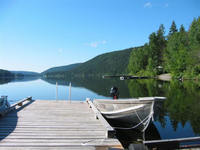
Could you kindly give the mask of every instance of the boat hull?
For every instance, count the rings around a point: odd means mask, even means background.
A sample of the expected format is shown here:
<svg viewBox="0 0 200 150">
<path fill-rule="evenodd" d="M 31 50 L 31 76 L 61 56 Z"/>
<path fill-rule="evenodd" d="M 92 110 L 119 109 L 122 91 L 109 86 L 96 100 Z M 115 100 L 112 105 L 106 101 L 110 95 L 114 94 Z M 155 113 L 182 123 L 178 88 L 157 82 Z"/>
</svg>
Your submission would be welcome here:
<svg viewBox="0 0 200 150">
<path fill-rule="evenodd" d="M 112 114 L 108 114 L 102 113 L 102 114 L 113 127 L 116 128 L 121 129 L 119 128 L 127 129 L 131 128 L 130 129 L 134 128 L 141 131 L 146 127 L 146 124 L 144 124 L 143 125 L 142 120 L 146 120 L 150 112 L 150 106 L 148 106 L 146 105 L 139 109 L 133 110 L 132 110 L 121 113 Z"/>
<path fill-rule="evenodd" d="M 154 101 L 148 98 L 144 100 L 141 100 L 143 101 L 137 99 L 127 100 L 95 100 L 94 103 L 101 113 L 114 128 L 119 129 L 139 129 L 140 131 L 144 131 L 147 127 L 151 120 L 153 116 L 153 109 Z"/>
</svg>

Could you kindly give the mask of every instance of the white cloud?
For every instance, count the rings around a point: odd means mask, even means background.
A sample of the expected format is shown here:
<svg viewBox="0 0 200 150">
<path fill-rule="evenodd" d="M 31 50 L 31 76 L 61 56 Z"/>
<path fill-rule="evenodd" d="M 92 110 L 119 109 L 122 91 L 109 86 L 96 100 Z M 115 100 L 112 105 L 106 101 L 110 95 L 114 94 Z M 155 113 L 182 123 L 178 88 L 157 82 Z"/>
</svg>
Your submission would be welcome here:
<svg viewBox="0 0 200 150">
<path fill-rule="evenodd" d="M 92 42 L 88 45 L 90 45 L 90 47 L 96 48 L 98 46 L 98 42 Z"/>
<path fill-rule="evenodd" d="M 85 44 L 90 46 L 91 47 L 96 48 L 100 45 L 103 45 L 107 43 L 107 41 L 105 40 L 101 40 L 103 41 L 98 41 L 92 42 L 88 44 Z"/>
<path fill-rule="evenodd" d="M 151 8 L 152 6 L 151 2 L 148 2 L 144 4 L 144 8 Z"/>
</svg>

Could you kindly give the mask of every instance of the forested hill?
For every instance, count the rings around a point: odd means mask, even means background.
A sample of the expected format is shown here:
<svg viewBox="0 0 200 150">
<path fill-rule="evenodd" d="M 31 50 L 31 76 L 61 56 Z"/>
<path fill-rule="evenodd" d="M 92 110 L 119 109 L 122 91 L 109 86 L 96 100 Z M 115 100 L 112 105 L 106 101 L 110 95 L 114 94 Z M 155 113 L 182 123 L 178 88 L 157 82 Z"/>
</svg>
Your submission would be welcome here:
<svg viewBox="0 0 200 150">
<path fill-rule="evenodd" d="M 45 72 L 45 77 L 57 77 L 61 78 L 72 77 L 94 77 L 105 75 L 117 75 L 126 74 L 144 76 L 157 76 L 158 74 L 167 73 L 171 74 L 174 78 L 200 78 L 200 17 L 193 20 L 188 30 L 186 30 L 182 24 L 178 29 L 174 21 L 173 20 L 168 34 L 165 33 L 164 25 L 161 24 L 158 30 L 149 35 L 149 42 L 140 47 L 131 48 L 124 50 L 112 52 L 100 55 L 88 61 L 66 71 L 63 69 L 58 68 L 54 68 L 49 71 Z"/>
<path fill-rule="evenodd" d="M 1 69 L 0 70 L 0 78 L 7 77 L 14 77 L 14 74 L 13 74 L 9 71 Z"/>
<path fill-rule="evenodd" d="M 36 72 L 24 71 L 11 71 L 0 69 L 0 77 L 3 78 L 11 78 L 26 77 L 24 76 L 29 77 L 35 76 L 33 77 L 37 76 L 40 76 L 40 74 Z"/>
<path fill-rule="evenodd" d="M 134 51 L 132 51 L 128 67 L 129 74 L 134 74 L 150 76 L 154 76 L 161 73 L 170 73 L 173 77 L 178 78 L 196 78 L 196 77 L 200 78 L 200 16 L 196 19 L 195 17 L 191 24 L 187 32 L 182 24 L 178 29 L 174 20 L 172 23 L 168 33 L 166 36 L 164 25 L 161 24 L 158 31 L 152 33 L 149 37 L 149 42 L 142 47 Z"/>
<path fill-rule="evenodd" d="M 9 71 L 15 75 L 15 77 L 25 76 L 26 77 L 33 77 L 41 75 L 40 74 L 36 72 L 26 71 Z"/>
<path fill-rule="evenodd" d="M 43 75 L 45 74 L 50 73 L 56 73 L 68 71 L 73 69 L 79 66 L 80 65 L 82 64 L 80 63 L 75 63 L 77 64 L 73 64 L 64 66 L 53 67 L 49 69 L 48 69 L 40 74 L 44 74 Z"/>
<path fill-rule="evenodd" d="M 49 71 L 44 72 L 46 77 L 86 77 L 97 76 L 101 77 L 103 75 L 108 75 L 125 74 L 126 72 L 127 66 L 129 62 L 129 57 L 132 50 L 132 48 L 127 49 L 118 51 L 116 51 L 107 53 L 97 56 L 94 58 L 84 63 L 80 64 L 74 68 L 71 69 L 66 71 L 62 70 L 54 72 L 47 72 Z M 53 70 L 55 70 L 55 68 L 50 69 Z"/>
</svg>

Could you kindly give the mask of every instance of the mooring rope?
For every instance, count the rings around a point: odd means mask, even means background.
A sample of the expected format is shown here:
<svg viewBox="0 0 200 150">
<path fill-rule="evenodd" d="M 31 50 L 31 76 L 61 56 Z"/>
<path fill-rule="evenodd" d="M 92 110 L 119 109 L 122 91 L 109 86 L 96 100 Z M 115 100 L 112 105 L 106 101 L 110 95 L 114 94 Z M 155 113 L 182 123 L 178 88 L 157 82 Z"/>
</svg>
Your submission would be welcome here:
<svg viewBox="0 0 200 150">
<path fill-rule="evenodd" d="M 140 120 L 140 124 L 139 122 L 137 125 L 130 127 L 125 128 L 127 127 L 114 127 L 112 128 L 118 129 L 125 130 L 138 128 L 137 127 L 142 124 L 144 127 L 145 128 L 141 131 L 144 132 L 145 131 L 149 124 L 151 120 L 152 118 L 153 120 L 153 116 L 154 112 L 153 109 L 154 105 L 154 101 L 151 106 L 150 114 L 142 120 L 141 119 L 138 114 L 137 111 L 135 111 L 138 119 Z"/>
</svg>

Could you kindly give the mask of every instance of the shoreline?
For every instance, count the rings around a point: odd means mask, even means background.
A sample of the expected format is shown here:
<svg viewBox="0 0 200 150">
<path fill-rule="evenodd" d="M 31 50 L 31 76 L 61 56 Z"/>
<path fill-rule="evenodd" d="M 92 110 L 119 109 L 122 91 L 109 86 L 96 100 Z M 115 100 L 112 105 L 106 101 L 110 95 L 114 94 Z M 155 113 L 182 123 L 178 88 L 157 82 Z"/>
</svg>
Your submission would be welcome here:
<svg viewBox="0 0 200 150">
<path fill-rule="evenodd" d="M 162 74 L 157 76 L 158 79 L 164 81 L 171 81 L 172 78 L 170 74 L 169 73 L 167 74 Z"/>
<path fill-rule="evenodd" d="M 171 81 L 172 79 L 172 75 L 171 77 L 170 73 L 166 73 L 168 74 L 162 74 L 157 76 L 157 79 L 164 81 Z M 196 78 L 187 78 L 181 77 L 183 78 L 178 78 L 176 79 L 182 81 L 187 80 L 194 80 L 198 81 L 200 79 Z"/>
</svg>

